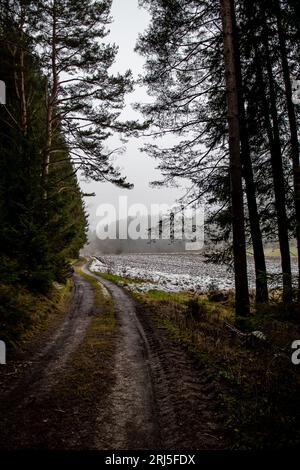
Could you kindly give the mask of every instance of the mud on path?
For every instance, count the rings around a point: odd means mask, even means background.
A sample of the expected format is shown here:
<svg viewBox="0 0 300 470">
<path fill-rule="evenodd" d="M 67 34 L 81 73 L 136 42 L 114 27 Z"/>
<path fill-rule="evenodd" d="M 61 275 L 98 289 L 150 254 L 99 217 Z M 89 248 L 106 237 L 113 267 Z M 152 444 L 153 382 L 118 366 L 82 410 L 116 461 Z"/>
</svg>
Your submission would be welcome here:
<svg viewBox="0 0 300 470">
<path fill-rule="evenodd" d="M 227 443 L 222 431 L 218 416 L 219 415 L 217 393 L 207 370 L 201 370 L 186 354 L 181 348 L 170 340 L 165 332 L 157 328 L 149 315 L 121 288 L 106 279 L 101 279 L 101 283 L 110 291 L 114 302 L 116 315 L 120 325 L 120 334 L 117 346 L 114 369 L 115 382 L 108 400 L 106 413 L 100 410 L 98 418 L 97 447 L 104 449 L 215 449 L 225 448 Z M 91 274 L 86 266 L 84 271 Z M 93 275 L 98 281 L 100 276 Z"/>
<path fill-rule="evenodd" d="M 108 401 L 106 409 L 99 409 L 97 422 L 96 443 L 98 449 L 152 449 L 159 448 L 161 443 L 159 431 L 159 426 L 153 387 L 153 383 L 149 361 L 149 346 L 142 327 L 136 315 L 134 301 L 121 288 L 109 281 L 101 279 L 101 283 L 109 290 L 112 296 L 116 315 L 120 327 L 116 350 L 114 368 L 114 383 Z M 99 277 L 90 273 L 86 265 L 83 270 L 99 281 Z"/>
<path fill-rule="evenodd" d="M 32 348 L 31 356 L 20 357 L 0 371 L 1 403 L 0 448 L 122 449 L 210 449 L 226 447 L 226 440 L 223 435 L 218 415 L 216 391 L 207 371 L 199 369 L 180 347 L 172 342 L 164 331 L 156 327 L 150 316 L 122 289 L 113 283 L 91 274 L 86 265 L 83 270 L 94 277 L 109 290 L 113 300 L 118 326 L 115 353 L 110 365 L 112 380 L 104 396 L 94 396 L 93 404 L 85 413 L 77 415 L 77 406 L 69 405 L 67 422 L 62 409 L 52 396 L 64 377 L 72 357 L 84 339 L 92 319 L 96 311 L 93 288 L 89 282 L 78 274 L 74 275 L 74 287 L 69 310 L 63 321 L 52 331 L 46 332 L 43 338 L 44 343 Z M 100 356 L 94 360 L 102 361 Z"/>
</svg>

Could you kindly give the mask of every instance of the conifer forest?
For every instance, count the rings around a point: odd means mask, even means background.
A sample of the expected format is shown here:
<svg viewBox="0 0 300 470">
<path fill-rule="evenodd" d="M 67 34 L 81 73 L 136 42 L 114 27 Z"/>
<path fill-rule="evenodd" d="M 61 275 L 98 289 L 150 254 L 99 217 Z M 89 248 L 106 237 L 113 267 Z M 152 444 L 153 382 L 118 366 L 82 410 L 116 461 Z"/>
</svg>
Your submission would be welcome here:
<svg viewBox="0 0 300 470">
<path fill-rule="evenodd" d="M 76 449 L 80 468 L 99 468 L 99 463 L 127 468 L 187 464 L 201 467 L 203 455 L 214 456 L 214 464 L 241 458 L 239 465 L 257 463 L 253 452 L 242 458 L 239 451 L 283 451 L 290 455 L 300 444 L 300 0 L 0 0 L 0 460 L 4 451 L 28 451 L 23 457 L 33 464 L 36 451 L 64 451 L 66 463 Z M 10 453 L 5 458 L 17 459 L 24 454 Z"/>
</svg>

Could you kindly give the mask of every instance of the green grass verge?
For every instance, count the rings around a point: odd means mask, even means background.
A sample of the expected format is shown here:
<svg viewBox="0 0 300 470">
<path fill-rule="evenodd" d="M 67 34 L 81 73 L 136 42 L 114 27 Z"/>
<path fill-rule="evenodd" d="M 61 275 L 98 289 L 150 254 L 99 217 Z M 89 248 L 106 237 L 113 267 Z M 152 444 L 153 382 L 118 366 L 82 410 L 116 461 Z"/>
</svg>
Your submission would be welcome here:
<svg viewBox="0 0 300 470">
<path fill-rule="evenodd" d="M 127 286 L 128 284 L 139 283 L 144 283 L 148 281 L 136 278 L 129 278 L 122 276 L 117 275 L 110 273 L 106 273 L 98 272 L 94 271 L 93 273 L 98 276 L 103 278 L 104 279 L 114 282 L 119 285 L 122 286 Z"/>
<path fill-rule="evenodd" d="M 279 248 L 265 247 L 264 249 L 264 253 L 266 257 L 276 258 L 280 258 L 281 256 L 280 250 Z M 293 257 L 297 257 L 297 248 L 295 247 L 290 247 L 290 256 Z M 248 249 L 248 254 L 251 256 L 253 256 L 253 249 L 251 248 Z"/>
</svg>

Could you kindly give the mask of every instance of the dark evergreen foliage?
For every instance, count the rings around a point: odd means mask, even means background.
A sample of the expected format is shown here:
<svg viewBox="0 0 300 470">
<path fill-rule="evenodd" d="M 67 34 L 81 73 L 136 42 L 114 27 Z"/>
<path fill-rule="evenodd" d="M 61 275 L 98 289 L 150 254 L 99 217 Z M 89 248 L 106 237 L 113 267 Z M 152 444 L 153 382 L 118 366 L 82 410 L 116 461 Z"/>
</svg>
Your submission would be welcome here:
<svg viewBox="0 0 300 470">
<path fill-rule="evenodd" d="M 26 307 L 21 317 L 16 291 L 47 294 L 54 280 L 63 284 L 70 275 L 70 260 L 79 256 L 79 251 L 86 241 L 87 222 L 82 195 L 77 179 L 78 171 L 96 180 L 108 180 L 123 187 L 131 186 L 113 165 L 111 157 L 116 151 L 107 149 L 105 141 L 114 132 L 120 132 L 124 136 L 133 130 L 136 123 L 119 121 L 118 117 L 123 107 L 124 94 L 133 88 L 130 70 L 123 76 L 112 76 L 109 71 L 118 49 L 104 41 L 110 19 L 111 0 L 95 1 L 58 0 L 52 1 L 0 0 L 0 79 L 6 83 L 7 105 L 0 105 L 0 295 L 0 312 L 2 335 L 11 327 L 16 332 L 25 326 Z"/>
</svg>

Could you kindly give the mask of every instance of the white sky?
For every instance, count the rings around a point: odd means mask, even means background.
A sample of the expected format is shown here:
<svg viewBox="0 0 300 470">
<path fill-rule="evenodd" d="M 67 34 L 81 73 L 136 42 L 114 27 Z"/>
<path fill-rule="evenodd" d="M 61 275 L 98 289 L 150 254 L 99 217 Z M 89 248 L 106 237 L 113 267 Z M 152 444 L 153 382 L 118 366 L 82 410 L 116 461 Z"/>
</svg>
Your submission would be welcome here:
<svg viewBox="0 0 300 470">
<path fill-rule="evenodd" d="M 81 188 L 85 192 L 96 192 L 96 198 L 86 198 L 86 208 L 89 214 L 90 228 L 94 229 L 99 219 L 96 215 L 97 206 L 102 203 L 114 204 L 118 214 L 118 197 L 127 195 L 129 204 L 141 203 L 150 208 L 150 204 L 161 204 L 166 203 L 171 205 L 184 193 L 184 189 L 168 188 L 154 189 L 149 186 L 149 182 L 160 179 L 160 172 L 154 168 L 159 164 L 138 149 L 142 146 L 142 140 L 131 138 L 126 145 L 126 152 L 121 156 L 116 158 L 116 163 L 123 171 L 129 181 L 134 184 L 134 189 L 130 190 L 120 189 L 109 183 L 90 182 L 80 181 Z M 139 33 L 144 31 L 149 21 L 148 12 L 138 7 L 138 0 L 113 0 L 112 15 L 114 21 L 110 26 L 109 40 L 119 46 L 119 52 L 111 72 L 122 73 L 131 68 L 135 79 L 143 70 L 144 58 L 133 51 Z M 138 88 L 132 93 L 126 97 L 126 107 L 122 113 L 123 119 L 135 119 L 140 117 L 131 107 L 131 103 L 150 101 L 144 88 Z M 109 140 L 109 146 L 114 148 L 120 146 L 116 137 Z"/>
</svg>

